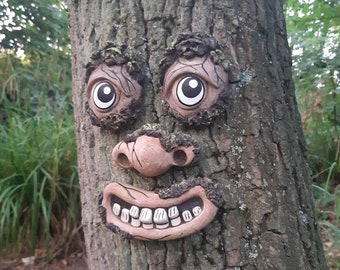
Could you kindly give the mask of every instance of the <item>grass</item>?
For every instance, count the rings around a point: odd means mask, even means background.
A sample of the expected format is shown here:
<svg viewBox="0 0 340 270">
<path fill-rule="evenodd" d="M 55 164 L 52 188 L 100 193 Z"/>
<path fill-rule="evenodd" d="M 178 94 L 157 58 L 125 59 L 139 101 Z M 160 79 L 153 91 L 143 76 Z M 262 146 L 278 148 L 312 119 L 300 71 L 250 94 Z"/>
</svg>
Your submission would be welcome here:
<svg viewBox="0 0 340 270">
<path fill-rule="evenodd" d="M 327 175 L 325 183 L 319 184 L 313 184 L 313 190 L 316 201 L 316 206 L 318 217 L 320 230 L 328 265 L 332 269 L 340 269 L 340 186 L 334 177 L 340 165 L 339 156 L 336 157 L 337 162 L 331 163 L 328 169 L 316 174 L 314 178 L 318 177 L 322 173 Z"/>
<path fill-rule="evenodd" d="M 72 248 L 72 240 L 79 235 L 80 212 L 79 191 L 76 163 L 76 148 L 73 124 L 73 115 L 70 98 L 70 82 L 69 63 L 54 54 L 44 61 L 35 61 L 27 64 L 23 61 L 19 61 L 11 55 L 3 55 L 0 59 L 1 76 L 0 109 L 0 214 L 0 251 L 11 251 L 17 254 L 36 255 L 38 250 L 44 249 L 43 257 L 51 258 L 62 250 Z"/>
<path fill-rule="evenodd" d="M 305 101 L 313 90 L 313 85 L 309 85 L 310 89 L 299 90 L 302 97 L 300 100 L 300 110 L 302 114 L 303 125 L 307 147 L 309 161 L 313 174 L 313 189 L 318 217 L 320 230 L 323 240 L 326 258 L 330 269 L 340 269 L 340 226 L 339 222 L 340 214 L 340 141 L 338 114 L 335 113 L 340 101 L 338 95 L 319 95 L 319 102 L 312 105 L 307 106 Z M 295 84 L 299 84 L 298 79 Z"/>
</svg>

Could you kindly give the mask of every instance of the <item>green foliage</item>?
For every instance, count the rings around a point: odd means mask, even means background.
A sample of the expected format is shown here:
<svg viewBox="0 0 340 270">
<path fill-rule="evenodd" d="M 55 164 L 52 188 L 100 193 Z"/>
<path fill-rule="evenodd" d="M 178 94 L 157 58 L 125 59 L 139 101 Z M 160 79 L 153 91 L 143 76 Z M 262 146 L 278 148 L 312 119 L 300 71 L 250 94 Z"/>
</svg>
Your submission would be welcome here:
<svg viewBox="0 0 340 270">
<path fill-rule="evenodd" d="M 321 183 L 325 181 L 328 176 L 327 173 L 335 161 L 336 165 L 332 170 L 332 178 L 337 178 L 339 182 L 340 172 L 340 165 L 339 156 L 340 138 L 339 134 L 340 122 L 340 4 L 338 1 L 314 0 L 288 0 L 286 4 L 286 14 L 287 28 L 293 55 L 294 80 L 300 108 L 310 162 L 315 175 L 316 180 Z"/>
<path fill-rule="evenodd" d="M 340 214 L 340 138 L 339 134 L 340 122 L 340 2 L 332 0 L 287 0 L 286 5 L 286 21 L 293 57 L 293 74 L 302 120 L 307 147 L 308 155 L 315 183 L 313 188 L 321 231 L 326 253 L 330 266 L 340 267 L 339 247 L 340 241 L 340 226 L 339 222 Z"/>
<path fill-rule="evenodd" d="M 340 244 L 340 185 L 332 192 L 320 186 L 315 184 L 313 187 L 314 195 L 316 199 L 317 211 L 319 222 L 319 226 L 321 230 L 325 249 L 328 260 L 329 265 L 337 269 L 340 267 L 340 258 L 339 254 L 340 250 L 339 248 Z"/>
<path fill-rule="evenodd" d="M 0 88 L 1 86 L 0 98 L 0 102 L 12 101 L 10 103 L 13 107 L 26 112 L 32 115 L 47 110 L 50 112 L 63 113 L 64 106 L 71 115 L 72 109 L 70 100 L 71 94 L 71 85 L 70 62 L 69 57 L 58 52 L 54 53 L 40 59 L 34 60 L 21 60 L 13 56 L 13 54 L 2 54 L 0 66 L 1 77 Z"/>
<path fill-rule="evenodd" d="M 45 246 L 47 256 L 58 250 L 68 248 L 78 230 L 80 215 L 79 190 L 76 165 L 76 148 L 73 123 L 73 111 L 71 101 L 71 81 L 70 62 L 67 46 L 67 17 L 64 9 L 59 9 L 60 1 L 11 1 L 0 3 L 0 13 L 3 17 L 10 16 L 8 10 L 14 10 L 13 25 L 8 26 L 0 25 L 5 36 L 0 42 L 3 47 L 12 50 L 2 50 L 0 54 L 0 250 L 13 250 L 33 255 L 36 248 Z M 13 55 L 20 49 L 24 49 L 24 57 L 18 58 Z"/>
<path fill-rule="evenodd" d="M 0 1 L 0 15 L 2 19 L 0 26 L 2 37 L 0 34 L 0 46 L 4 48 L 16 51 L 23 50 L 27 56 L 34 57 L 42 55 L 47 55 L 54 52 L 56 49 L 65 51 L 69 45 L 69 40 L 67 28 L 67 20 L 66 7 L 64 1 L 54 0 L 35 0 L 31 1 L 11 0 Z"/>
<path fill-rule="evenodd" d="M 69 214 L 69 206 L 75 207 L 75 199 L 78 195 L 78 189 L 75 165 L 75 144 L 71 117 L 56 118 L 47 113 L 31 116 L 15 112 L 11 116 L 5 125 L 0 126 L 0 165 L 2 169 L 0 173 L 0 188 L 1 192 L 0 201 L 1 212 L 0 225 L 2 247 L 7 247 L 14 243 L 16 244 L 25 243 L 24 239 L 29 239 L 33 254 L 36 239 L 43 236 L 47 241 L 50 235 L 58 231 L 60 224 L 50 224 L 51 220 L 59 221 Z M 77 209 L 73 213 L 72 222 L 76 223 Z"/>
<path fill-rule="evenodd" d="M 49 250 L 50 238 L 71 233 L 79 221 L 79 191 L 76 167 L 76 149 L 73 125 L 73 114 L 70 99 L 70 63 L 66 58 L 60 57 L 60 53 L 55 53 L 40 61 L 25 63 L 8 54 L 0 58 L 1 81 L 0 104 L 0 154 L 0 248 L 7 248 L 16 247 L 19 251 L 24 247 L 29 247 L 32 255 L 38 241 L 45 239 L 46 250 Z M 64 227 L 66 222 L 69 227 Z M 64 241 L 70 241 L 66 237 Z"/>
</svg>

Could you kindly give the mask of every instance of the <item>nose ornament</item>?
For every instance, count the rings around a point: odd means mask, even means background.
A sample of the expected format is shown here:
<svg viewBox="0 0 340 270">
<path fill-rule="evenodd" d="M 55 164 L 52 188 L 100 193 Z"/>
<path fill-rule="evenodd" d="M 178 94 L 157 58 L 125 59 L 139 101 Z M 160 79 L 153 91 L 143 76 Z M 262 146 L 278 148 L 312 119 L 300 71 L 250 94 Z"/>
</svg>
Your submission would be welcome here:
<svg viewBox="0 0 340 270">
<path fill-rule="evenodd" d="M 133 168 L 143 175 L 150 177 L 161 175 L 174 166 L 184 167 L 190 165 L 196 156 L 195 152 L 195 147 L 192 145 L 176 145 L 167 150 L 162 144 L 160 138 L 144 135 L 142 135 L 137 137 L 135 141 L 127 142 L 122 141 L 115 146 L 112 153 L 114 162 L 121 167 L 126 169 L 129 168 Z"/>
</svg>

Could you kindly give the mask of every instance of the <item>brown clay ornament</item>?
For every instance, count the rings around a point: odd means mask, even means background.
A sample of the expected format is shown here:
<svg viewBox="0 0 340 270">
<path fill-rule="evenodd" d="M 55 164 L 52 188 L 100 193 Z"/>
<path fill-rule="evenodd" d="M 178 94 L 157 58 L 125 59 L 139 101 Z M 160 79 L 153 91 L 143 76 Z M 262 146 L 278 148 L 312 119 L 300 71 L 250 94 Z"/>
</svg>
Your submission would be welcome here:
<svg viewBox="0 0 340 270">
<path fill-rule="evenodd" d="M 125 233 L 125 236 L 143 240 L 171 240 L 184 237 L 200 230 L 210 223 L 215 216 L 218 208 L 212 201 L 215 198 L 208 198 L 206 191 L 209 185 L 207 179 L 197 179 L 194 181 L 183 182 L 181 188 L 183 193 L 178 197 L 163 199 L 157 194 L 153 192 L 138 189 L 132 186 L 115 183 L 112 183 L 106 186 L 103 192 L 103 196 L 100 200 L 100 211 L 104 221 L 111 230 L 118 232 Z M 206 185 L 206 189 L 199 185 L 194 185 L 198 183 Z M 189 183 L 194 183 L 191 189 Z"/>
<path fill-rule="evenodd" d="M 194 146 L 178 146 L 169 152 L 166 152 L 162 146 L 159 138 L 144 135 L 137 138 L 136 141 L 127 143 L 126 142 L 122 142 L 115 146 L 113 150 L 113 161 L 123 168 L 133 168 L 143 175 L 150 177 L 161 175 L 173 166 L 187 166 L 191 163 L 195 156 L 194 150 Z"/>
<path fill-rule="evenodd" d="M 116 47 L 112 44 L 108 44 L 105 48 L 92 56 L 92 61 L 87 66 L 87 99 L 86 108 L 91 118 L 92 124 L 109 129 L 117 130 L 123 125 L 129 123 L 135 119 L 140 108 L 140 101 L 142 90 L 142 74 L 136 62 L 133 62 L 127 54 L 125 47 Z"/>
<path fill-rule="evenodd" d="M 215 217 L 222 203 L 215 183 L 208 178 L 200 175 L 199 177 L 190 177 L 179 183 L 173 183 L 166 188 L 155 187 L 154 191 L 144 190 L 118 181 L 106 185 L 99 198 L 99 211 L 104 224 L 114 232 L 124 237 L 145 240 L 171 240 L 184 237 L 204 229 Z M 207 34 L 195 34 L 181 35 L 173 48 L 169 49 L 161 63 L 161 83 L 163 87 L 162 95 L 165 107 L 179 122 L 189 125 L 210 125 L 214 118 L 224 113 L 226 109 L 227 84 L 228 79 L 226 62 L 216 40 Z M 113 148 L 112 157 L 117 169 L 123 169 L 140 176 L 156 179 L 166 173 L 173 167 L 189 167 L 196 165 L 200 157 L 199 144 L 188 134 L 180 132 L 170 132 L 160 125 L 148 123 L 128 136 Z M 128 71 L 126 61 L 119 61 L 123 55 L 104 50 L 88 67 L 88 109 L 96 125 L 116 130 L 129 121 L 129 117 L 137 117 L 133 110 L 135 102 L 140 99 L 142 82 L 138 68 Z M 110 85 L 122 92 L 112 94 Z"/>
<path fill-rule="evenodd" d="M 127 136 L 125 140 L 117 144 L 114 148 L 112 153 L 113 161 L 122 168 L 127 169 L 131 168 L 134 169 L 144 176 L 153 177 L 158 176 L 169 170 L 172 166 L 183 167 L 188 166 L 196 161 L 199 152 L 199 148 L 196 142 L 188 135 L 181 133 L 169 133 L 157 123 L 152 125 L 146 125 Z"/>
<path fill-rule="evenodd" d="M 228 65 L 218 44 L 213 37 L 205 36 L 192 36 L 182 35 L 178 40 L 174 47 L 168 50 L 165 57 L 161 63 L 161 81 L 163 85 L 163 99 L 168 111 L 184 124 L 206 125 L 211 123 L 216 116 L 225 112 L 228 81 Z"/>
</svg>

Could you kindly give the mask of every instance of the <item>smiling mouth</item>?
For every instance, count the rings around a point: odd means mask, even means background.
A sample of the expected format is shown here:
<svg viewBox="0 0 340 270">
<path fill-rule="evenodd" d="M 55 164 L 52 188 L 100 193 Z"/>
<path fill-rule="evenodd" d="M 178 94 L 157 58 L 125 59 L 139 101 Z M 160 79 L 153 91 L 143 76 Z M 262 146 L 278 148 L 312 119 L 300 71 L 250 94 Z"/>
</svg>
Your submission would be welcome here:
<svg viewBox="0 0 340 270">
<path fill-rule="evenodd" d="M 104 223 L 108 228 L 125 236 L 143 240 L 170 240 L 183 237 L 199 231 L 209 224 L 216 215 L 218 208 L 218 197 L 214 189 L 207 179 L 201 178 L 190 179 L 167 189 L 161 190 L 158 194 L 154 192 L 144 190 L 128 185 L 116 183 L 111 183 L 105 187 L 99 202 L 99 210 Z"/>
</svg>

